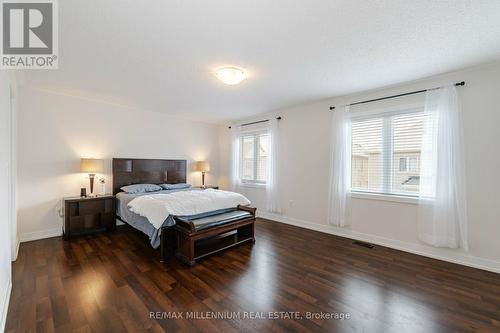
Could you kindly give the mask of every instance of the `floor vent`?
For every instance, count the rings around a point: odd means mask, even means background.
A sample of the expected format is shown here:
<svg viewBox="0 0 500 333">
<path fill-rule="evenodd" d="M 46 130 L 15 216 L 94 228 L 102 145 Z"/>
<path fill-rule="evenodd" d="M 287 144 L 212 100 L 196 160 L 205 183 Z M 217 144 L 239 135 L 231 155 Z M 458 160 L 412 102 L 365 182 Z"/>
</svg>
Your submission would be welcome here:
<svg viewBox="0 0 500 333">
<path fill-rule="evenodd" d="M 353 244 L 364 247 L 371 249 L 374 248 L 374 245 L 372 244 L 360 241 L 354 241 Z"/>
</svg>

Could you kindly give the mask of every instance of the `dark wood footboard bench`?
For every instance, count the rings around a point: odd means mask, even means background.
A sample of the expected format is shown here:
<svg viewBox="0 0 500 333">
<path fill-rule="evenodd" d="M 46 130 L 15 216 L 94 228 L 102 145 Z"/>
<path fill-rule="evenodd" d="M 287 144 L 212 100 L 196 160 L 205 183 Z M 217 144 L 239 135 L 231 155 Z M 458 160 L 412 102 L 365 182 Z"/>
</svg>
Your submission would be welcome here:
<svg viewBox="0 0 500 333">
<path fill-rule="evenodd" d="M 249 241 L 255 242 L 255 236 L 254 232 L 256 208 L 244 206 L 238 206 L 237 210 L 230 212 L 192 220 L 175 217 L 176 224 L 174 228 L 176 240 L 176 247 L 175 251 L 176 255 L 180 260 L 189 265 L 193 265 L 196 260 L 212 254 Z"/>
</svg>

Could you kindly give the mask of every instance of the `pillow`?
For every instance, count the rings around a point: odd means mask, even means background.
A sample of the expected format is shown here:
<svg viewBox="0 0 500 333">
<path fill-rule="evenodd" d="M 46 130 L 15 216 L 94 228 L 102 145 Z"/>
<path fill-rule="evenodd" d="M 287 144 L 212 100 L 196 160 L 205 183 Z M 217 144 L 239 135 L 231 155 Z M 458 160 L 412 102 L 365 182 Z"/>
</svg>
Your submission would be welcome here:
<svg viewBox="0 0 500 333">
<path fill-rule="evenodd" d="M 136 184 L 132 185 L 128 185 L 123 187 L 121 187 L 121 190 L 125 192 L 130 194 L 141 193 L 150 192 L 161 191 L 163 187 L 153 184 Z"/>
<path fill-rule="evenodd" d="M 160 184 L 160 185 L 164 190 L 168 190 L 181 189 L 191 188 L 193 186 L 190 184 L 182 183 L 179 183 L 175 184 Z"/>
</svg>

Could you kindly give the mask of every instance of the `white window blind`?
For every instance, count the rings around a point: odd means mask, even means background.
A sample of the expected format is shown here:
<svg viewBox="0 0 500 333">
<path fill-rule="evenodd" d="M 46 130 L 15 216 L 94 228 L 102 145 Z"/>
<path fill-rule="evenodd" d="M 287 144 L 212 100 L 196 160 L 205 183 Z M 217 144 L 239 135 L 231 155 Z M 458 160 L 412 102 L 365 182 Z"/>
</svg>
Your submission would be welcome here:
<svg viewBox="0 0 500 333">
<path fill-rule="evenodd" d="M 244 183 L 248 183 L 265 184 L 267 180 L 269 143 L 269 134 L 266 132 L 261 132 L 259 133 L 243 134 L 240 139 L 241 159 L 240 179 Z"/>
<path fill-rule="evenodd" d="M 352 154 L 351 187 L 352 191 L 414 196 L 418 195 L 420 179 L 420 160 L 424 120 L 424 114 L 422 108 L 410 110 L 379 114 L 360 118 L 353 117 L 352 126 Z"/>
</svg>

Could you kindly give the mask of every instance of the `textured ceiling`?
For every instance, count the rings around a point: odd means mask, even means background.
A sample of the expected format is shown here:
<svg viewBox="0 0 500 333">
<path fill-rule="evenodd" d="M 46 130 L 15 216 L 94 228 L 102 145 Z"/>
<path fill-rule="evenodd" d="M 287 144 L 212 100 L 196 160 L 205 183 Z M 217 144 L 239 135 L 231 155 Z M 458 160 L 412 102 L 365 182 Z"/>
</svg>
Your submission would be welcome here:
<svg viewBox="0 0 500 333">
<path fill-rule="evenodd" d="M 226 0 L 180 0 L 174 1 L 138 0 L 65 0 L 59 2 L 60 47 L 59 69 L 54 71 L 25 71 L 26 84 L 60 93 L 78 96 L 205 121 L 216 122 L 246 117 L 295 104 L 364 90 L 416 79 L 465 67 L 500 57 L 500 0 L 473 1 L 397 0 L 390 1 L 330 0 L 254 0 L 250 1 Z M 222 65 L 237 65 L 249 70 L 249 78 L 238 86 L 225 86 L 213 76 L 214 69 Z"/>
</svg>

